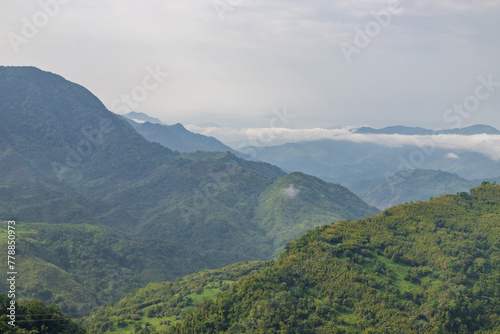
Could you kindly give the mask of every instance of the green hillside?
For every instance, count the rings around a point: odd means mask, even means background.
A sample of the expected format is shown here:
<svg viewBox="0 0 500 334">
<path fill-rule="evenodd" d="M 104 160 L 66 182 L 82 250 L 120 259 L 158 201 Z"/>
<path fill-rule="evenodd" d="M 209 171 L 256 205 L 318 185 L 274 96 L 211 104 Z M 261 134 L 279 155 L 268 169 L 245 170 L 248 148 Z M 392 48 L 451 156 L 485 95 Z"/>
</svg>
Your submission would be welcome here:
<svg viewBox="0 0 500 334">
<path fill-rule="evenodd" d="M 19 295 L 24 298 L 33 298 L 53 302 L 66 312 L 78 317 L 89 313 L 93 307 L 110 302 L 151 281 L 160 279 L 147 271 L 157 260 L 164 261 L 166 265 L 171 265 L 168 261 L 168 257 L 160 253 L 161 246 L 139 239 L 129 239 L 123 234 L 104 228 L 86 224 L 40 224 L 16 222 L 17 252 L 16 265 L 23 270 L 16 285 Z M 7 250 L 7 229 L 3 222 L 0 226 L 0 247 Z M 7 279 L 6 272 L 0 272 L 0 279 Z M 157 252 L 155 259 L 150 256 L 151 252 Z"/>
<path fill-rule="evenodd" d="M 252 170 L 258 173 L 268 177 L 275 178 L 280 177 L 286 175 L 286 173 L 278 167 L 264 162 L 258 162 L 244 159 L 240 158 L 229 152 L 206 152 L 197 151 L 190 153 L 186 153 L 182 155 L 182 158 L 185 158 L 195 162 L 198 161 L 217 161 L 227 163 L 235 163 L 239 166 L 248 169 Z"/>
<path fill-rule="evenodd" d="M 361 216 L 366 216 L 368 212 L 364 206 L 360 206 L 358 197 L 345 188 L 337 185 L 325 182 L 317 178 L 296 172 L 281 178 L 268 187 L 260 196 L 254 220 L 260 227 L 273 237 L 275 256 L 279 253 L 288 241 L 298 237 L 306 231 L 318 226 L 328 224 L 334 221 L 349 219 L 356 219 Z"/>
<path fill-rule="evenodd" d="M 219 296 L 223 291 L 227 291 L 230 286 L 241 278 L 254 273 L 264 266 L 265 262 L 245 262 L 230 265 L 221 269 L 204 271 L 186 276 L 176 281 L 159 283 L 152 283 L 114 304 L 102 308 L 98 310 L 84 320 L 84 325 L 90 333 L 124 333 L 144 330 L 148 329 L 152 333 L 160 332 L 166 330 L 183 319 L 197 307 L 208 300 L 212 300 Z"/>
<path fill-rule="evenodd" d="M 446 195 L 427 202 L 412 203 L 391 208 L 376 216 L 356 221 L 347 221 L 315 229 L 288 244 L 285 252 L 267 266 L 231 286 L 229 290 L 216 299 L 205 303 L 169 331 L 173 333 L 454 333 L 498 333 L 500 329 L 500 186 L 484 184 L 480 187 L 455 195 Z"/>
</svg>

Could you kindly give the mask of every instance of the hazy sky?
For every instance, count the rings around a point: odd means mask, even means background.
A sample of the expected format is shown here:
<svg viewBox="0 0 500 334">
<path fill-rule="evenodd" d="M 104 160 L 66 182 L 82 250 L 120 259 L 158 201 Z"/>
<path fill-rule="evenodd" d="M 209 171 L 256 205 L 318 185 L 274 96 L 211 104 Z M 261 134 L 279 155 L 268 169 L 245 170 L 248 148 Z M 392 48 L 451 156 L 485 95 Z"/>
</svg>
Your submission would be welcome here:
<svg viewBox="0 0 500 334">
<path fill-rule="evenodd" d="M 448 128 L 484 122 L 500 128 L 500 0 L 418 0 L 397 2 L 374 0 L 309 0 L 191 0 L 187 1 L 143 0 L 47 0 L 37 1 L 0 0 L 1 65 L 30 65 L 59 74 L 88 88 L 113 111 L 123 112 L 127 109 L 145 112 L 168 123 L 197 124 L 211 122 L 233 128 L 282 126 L 273 121 L 273 110 L 286 108 L 294 118 L 285 126 L 297 128 L 369 125 L 377 127 L 399 124 L 432 128 Z M 149 71 L 169 72 L 168 78 L 161 72 L 156 81 Z M 455 104 L 466 104 L 468 110 L 450 109 Z M 123 95 L 133 95 L 129 102 Z"/>
</svg>

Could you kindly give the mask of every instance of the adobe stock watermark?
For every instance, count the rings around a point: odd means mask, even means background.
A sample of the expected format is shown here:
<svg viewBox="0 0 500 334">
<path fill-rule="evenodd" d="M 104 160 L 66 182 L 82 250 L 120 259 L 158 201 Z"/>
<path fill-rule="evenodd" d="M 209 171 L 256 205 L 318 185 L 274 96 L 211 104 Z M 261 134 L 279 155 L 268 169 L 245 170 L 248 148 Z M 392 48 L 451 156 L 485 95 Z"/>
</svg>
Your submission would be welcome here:
<svg viewBox="0 0 500 334">
<path fill-rule="evenodd" d="M 443 115 L 443 120 L 447 123 L 454 123 L 453 127 L 457 128 L 461 126 L 464 120 L 470 117 L 471 113 L 475 112 L 480 108 L 481 102 L 490 98 L 495 92 L 497 87 L 500 87 L 500 82 L 495 82 L 492 74 L 489 74 L 487 78 L 483 76 L 476 77 L 479 83 L 476 87 L 473 94 L 470 95 L 463 99 L 462 103 L 455 103 L 452 108 L 446 110 Z"/>
<path fill-rule="evenodd" d="M 150 93 L 158 88 L 170 74 L 162 70 L 160 65 L 156 65 L 155 69 L 150 66 L 146 67 L 146 73 L 143 78 L 141 83 L 132 88 L 129 94 L 121 94 L 120 98 L 114 100 L 111 104 L 111 110 L 118 113 L 127 113 L 136 109 L 140 103 L 147 99 Z"/>
<path fill-rule="evenodd" d="M 54 172 L 60 181 L 63 181 L 68 173 L 73 173 L 82 163 L 85 158 L 90 156 L 96 148 L 100 145 L 103 140 L 105 135 L 110 134 L 114 129 L 114 125 L 110 119 L 101 119 L 98 129 L 91 127 L 85 127 L 81 129 L 81 132 L 85 138 L 80 141 L 74 148 L 67 145 L 65 147 L 67 153 L 66 158 L 64 163 L 56 162 L 52 162 L 52 167 Z"/>
<path fill-rule="evenodd" d="M 236 8 L 242 4 L 243 0 L 214 0 L 213 5 L 215 11 L 219 17 L 222 22 L 225 18 L 226 13 L 230 13 L 234 11 L 235 9 Z"/>
<path fill-rule="evenodd" d="M 269 123 L 269 127 L 257 135 L 257 138 L 247 139 L 238 145 L 237 150 L 245 154 L 249 155 L 256 160 L 257 155 L 257 151 L 262 149 L 262 146 L 268 145 L 275 139 L 276 135 L 276 128 L 281 128 L 290 125 L 291 121 L 295 119 L 296 115 L 288 113 L 286 105 L 281 110 L 275 109 L 274 108 L 272 112 L 274 116 L 270 119 Z"/>
<path fill-rule="evenodd" d="M 468 118 L 475 112 L 479 110 L 481 103 L 490 98 L 497 90 L 500 85 L 500 81 L 494 81 L 493 75 L 489 74 L 487 77 L 481 76 L 477 76 L 478 83 L 475 88 L 473 93 L 465 97 L 460 103 L 456 103 L 450 108 L 443 113 L 443 119 L 446 123 L 450 123 L 452 128 L 458 128 L 463 124 L 463 120 Z M 396 192 L 393 185 L 401 179 L 401 171 L 414 169 L 422 166 L 425 162 L 435 151 L 438 144 L 443 143 L 446 137 L 435 131 L 432 135 L 428 136 L 425 141 L 419 144 L 419 148 L 412 151 L 407 158 L 400 155 L 398 158 L 400 162 L 396 175 L 387 170 L 384 175 L 393 193 Z"/>
<path fill-rule="evenodd" d="M 8 295 L 9 301 L 7 309 L 8 314 L 6 315 L 9 320 L 8 323 L 10 326 L 15 327 L 16 317 L 16 283 L 17 277 L 16 256 L 16 222 L 13 220 L 7 222 L 7 255 L 7 269 L 8 267 L 7 276 L 7 280 L 9 288 Z"/>
<path fill-rule="evenodd" d="M 56 17 L 61 12 L 61 6 L 68 4 L 71 0 L 39 0 L 40 10 L 34 13 L 31 18 L 25 17 L 22 18 L 22 25 L 20 33 L 8 32 L 7 37 L 15 53 L 20 53 L 20 45 L 26 45 L 39 34 L 40 31 L 49 24 L 50 20 Z"/>
<path fill-rule="evenodd" d="M 401 7 L 400 0 L 389 2 L 387 8 L 378 12 L 373 12 L 370 14 L 373 19 L 365 24 L 362 30 L 357 24 L 354 28 L 354 35 L 352 43 L 342 42 L 339 46 L 342 53 L 348 64 L 352 62 L 353 55 L 361 53 L 363 49 L 367 48 L 371 44 L 372 40 L 380 35 L 383 28 L 387 28 L 391 24 L 393 15 L 397 14 Z"/>
</svg>

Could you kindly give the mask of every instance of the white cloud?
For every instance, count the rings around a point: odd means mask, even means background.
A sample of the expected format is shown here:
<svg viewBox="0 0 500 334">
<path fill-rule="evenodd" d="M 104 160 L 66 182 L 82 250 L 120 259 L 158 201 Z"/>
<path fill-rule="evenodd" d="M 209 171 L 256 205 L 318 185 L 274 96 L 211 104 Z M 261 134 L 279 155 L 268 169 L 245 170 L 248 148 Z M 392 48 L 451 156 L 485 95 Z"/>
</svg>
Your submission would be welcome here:
<svg viewBox="0 0 500 334">
<path fill-rule="evenodd" d="M 288 197 L 293 198 L 294 198 L 299 194 L 300 190 L 295 188 L 293 184 L 292 184 L 287 187 L 287 188 L 282 190 L 282 194 L 283 194 Z"/>
<path fill-rule="evenodd" d="M 446 158 L 455 159 L 460 159 L 460 157 L 456 154 L 452 152 L 449 153 L 445 155 Z"/>
<path fill-rule="evenodd" d="M 214 137 L 232 146 L 236 149 L 240 149 L 250 146 L 269 146 L 295 142 L 321 140 L 325 139 L 363 143 L 373 143 L 389 147 L 401 147 L 406 145 L 413 146 L 430 148 L 435 147 L 453 150 L 457 149 L 477 152 L 487 156 L 495 160 L 500 160 L 500 135 L 477 134 L 468 136 L 451 134 L 433 135 L 365 134 L 353 133 L 348 128 L 338 129 L 324 129 L 320 128 L 306 129 L 268 128 L 250 128 L 242 129 L 220 128 L 211 127 L 207 128 L 203 128 L 188 124 L 187 128 L 191 131 Z"/>
</svg>

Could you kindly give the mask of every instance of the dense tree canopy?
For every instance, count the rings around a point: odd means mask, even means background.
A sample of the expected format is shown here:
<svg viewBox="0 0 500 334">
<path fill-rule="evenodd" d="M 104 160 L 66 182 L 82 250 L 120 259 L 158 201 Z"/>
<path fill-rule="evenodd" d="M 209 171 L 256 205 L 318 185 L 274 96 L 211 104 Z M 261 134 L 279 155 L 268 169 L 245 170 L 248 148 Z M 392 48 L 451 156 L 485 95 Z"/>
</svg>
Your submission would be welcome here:
<svg viewBox="0 0 500 334">
<path fill-rule="evenodd" d="M 348 221 L 316 229 L 288 244 L 285 252 L 274 262 L 233 286 L 220 297 L 201 306 L 182 323 L 171 328 L 172 333 L 417 333 L 499 333 L 500 326 L 500 186 L 484 184 L 470 192 L 443 196 L 427 202 L 410 203 L 389 209 L 379 215 L 354 222 Z"/>
</svg>

